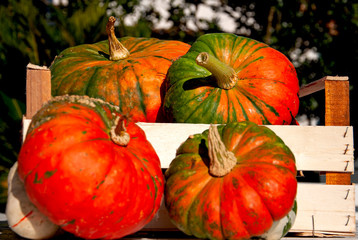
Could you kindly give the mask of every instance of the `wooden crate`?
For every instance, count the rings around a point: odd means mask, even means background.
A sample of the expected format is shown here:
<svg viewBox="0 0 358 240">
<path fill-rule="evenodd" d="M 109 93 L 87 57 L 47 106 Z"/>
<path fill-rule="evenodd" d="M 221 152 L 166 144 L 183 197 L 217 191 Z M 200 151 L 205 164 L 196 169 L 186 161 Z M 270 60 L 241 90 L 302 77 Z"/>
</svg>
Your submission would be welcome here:
<svg viewBox="0 0 358 240">
<path fill-rule="evenodd" d="M 298 171 L 315 171 L 325 175 L 326 183 L 299 183 L 297 196 L 298 208 L 297 218 L 289 233 L 298 236 L 331 237 L 335 236 L 344 237 L 355 236 L 356 231 L 355 190 L 354 186 L 351 182 L 351 176 L 354 172 L 353 139 L 353 128 L 350 124 L 349 113 L 349 84 L 348 77 L 334 77 L 328 76 L 300 88 L 300 97 L 325 89 L 325 126 L 267 126 L 283 139 L 295 155 Z M 209 124 L 193 124 L 137 123 L 145 132 L 161 160 L 162 168 L 167 168 L 174 157 L 177 147 L 191 135 L 208 129 Z M 49 69 L 29 64 L 27 71 L 27 108 L 23 123 L 24 135 L 32 117 L 43 104 L 51 98 L 51 75 Z M 170 221 L 163 203 L 157 215 L 141 232 L 172 232 L 178 231 Z"/>
</svg>

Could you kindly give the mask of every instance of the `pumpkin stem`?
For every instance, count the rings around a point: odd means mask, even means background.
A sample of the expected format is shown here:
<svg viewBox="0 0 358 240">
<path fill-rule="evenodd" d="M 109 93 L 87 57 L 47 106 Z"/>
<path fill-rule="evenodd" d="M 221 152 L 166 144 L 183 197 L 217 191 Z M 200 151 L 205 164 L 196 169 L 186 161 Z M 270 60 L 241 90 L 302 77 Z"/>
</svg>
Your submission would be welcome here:
<svg viewBox="0 0 358 240">
<path fill-rule="evenodd" d="M 209 71 L 210 71 L 217 81 L 218 86 L 223 89 L 229 90 L 235 86 L 238 79 L 236 72 L 232 67 L 206 52 L 202 52 L 197 56 L 196 61 L 197 64 L 205 68 Z"/>
<path fill-rule="evenodd" d="M 115 35 L 114 29 L 114 24 L 116 20 L 115 17 L 111 16 L 108 21 L 107 25 L 106 26 L 106 30 L 108 37 L 109 44 L 109 48 L 110 60 L 115 61 L 127 58 L 130 54 L 128 50 L 121 44 Z"/>
<path fill-rule="evenodd" d="M 211 124 L 209 128 L 208 139 L 208 152 L 210 160 L 209 172 L 213 175 L 219 177 L 224 176 L 230 172 L 237 163 L 237 160 L 235 156 L 231 151 L 227 150 L 224 144 L 221 139 L 220 135 L 218 131 L 217 126 Z"/>
<path fill-rule="evenodd" d="M 110 131 L 110 135 L 113 142 L 118 145 L 123 146 L 127 146 L 130 140 L 130 136 L 126 131 L 125 122 L 125 118 L 121 117 L 117 117 L 115 120 L 115 124 L 112 127 Z"/>
</svg>

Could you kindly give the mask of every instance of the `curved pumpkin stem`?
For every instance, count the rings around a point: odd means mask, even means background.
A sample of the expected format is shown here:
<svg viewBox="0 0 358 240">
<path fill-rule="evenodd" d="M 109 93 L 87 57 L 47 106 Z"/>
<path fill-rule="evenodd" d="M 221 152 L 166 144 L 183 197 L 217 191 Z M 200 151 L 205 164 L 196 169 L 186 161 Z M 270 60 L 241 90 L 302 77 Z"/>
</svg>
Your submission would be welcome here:
<svg viewBox="0 0 358 240">
<path fill-rule="evenodd" d="M 126 131 L 125 122 L 125 118 L 121 117 L 117 117 L 115 120 L 115 124 L 113 126 L 110 131 L 111 140 L 116 144 L 122 146 L 127 146 L 130 140 L 130 136 Z"/>
<path fill-rule="evenodd" d="M 120 43 L 115 35 L 114 28 L 114 24 L 116 20 L 113 16 L 111 16 L 106 26 L 106 30 L 108 37 L 109 44 L 109 48 L 110 60 L 115 61 L 127 58 L 130 54 L 128 50 Z"/>
<path fill-rule="evenodd" d="M 227 150 L 223 142 L 222 141 L 218 131 L 217 126 L 212 125 L 209 127 L 208 140 L 208 152 L 210 160 L 209 172 L 213 175 L 219 177 L 225 176 L 227 174 L 232 170 L 237 163 L 237 160 L 235 156 L 231 151 Z"/>
<path fill-rule="evenodd" d="M 216 78 L 218 86 L 223 89 L 227 90 L 233 88 L 238 80 L 238 78 L 235 70 L 230 66 L 224 63 L 218 59 L 206 52 L 203 52 L 198 55 L 196 59 L 196 63 L 201 66 L 202 66 L 212 73 L 212 75 Z"/>
</svg>

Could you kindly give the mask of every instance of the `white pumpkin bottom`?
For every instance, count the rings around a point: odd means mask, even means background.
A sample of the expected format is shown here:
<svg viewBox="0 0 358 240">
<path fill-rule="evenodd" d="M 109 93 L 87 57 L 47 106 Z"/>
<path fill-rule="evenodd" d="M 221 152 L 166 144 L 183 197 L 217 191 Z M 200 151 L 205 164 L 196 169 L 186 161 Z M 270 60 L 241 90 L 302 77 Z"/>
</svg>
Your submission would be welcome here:
<svg viewBox="0 0 358 240">
<path fill-rule="evenodd" d="M 269 240 L 276 240 L 280 239 L 286 235 L 293 225 L 296 218 L 297 212 L 297 201 L 295 200 L 294 204 L 290 212 L 284 217 L 279 220 L 273 222 L 272 226 L 271 227 L 267 232 L 260 236 L 254 238 Z"/>
<path fill-rule="evenodd" d="M 35 207 L 32 203 L 28 198 L 26 192 L 23 182 L 20 179 L 17 173 L 17 166 L 18 168 L 17 161 L 10 170 L 8 177 L 8 196 L 6 208 L 6 215 L 9 227 L 17 234 L 22 237 L 29 239 L 47 239 L 52 237 L 56 234 L 60 227 L 53 223 Z"/>
</svg>

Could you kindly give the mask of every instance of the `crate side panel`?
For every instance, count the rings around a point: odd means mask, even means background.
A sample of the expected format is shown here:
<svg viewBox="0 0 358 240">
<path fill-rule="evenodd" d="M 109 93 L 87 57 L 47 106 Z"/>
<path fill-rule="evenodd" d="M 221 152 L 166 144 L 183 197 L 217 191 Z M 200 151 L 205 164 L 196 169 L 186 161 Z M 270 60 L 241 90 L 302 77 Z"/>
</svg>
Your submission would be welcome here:
<svg viewBox="0 0 358 240">
<path fill-rule="evenodd" d="M 354 185 L 335 185 L 315 184 L 299 183 L 298 188 L 297 197 L 298 211 L 296 220 L 290 232 L 306 232 L 314 234 L 315 233 L 336 233 L 347 234 L 356 232 L 355 215 L 355 190 Z"/>
</svg>

